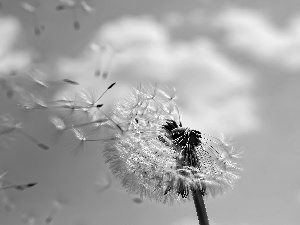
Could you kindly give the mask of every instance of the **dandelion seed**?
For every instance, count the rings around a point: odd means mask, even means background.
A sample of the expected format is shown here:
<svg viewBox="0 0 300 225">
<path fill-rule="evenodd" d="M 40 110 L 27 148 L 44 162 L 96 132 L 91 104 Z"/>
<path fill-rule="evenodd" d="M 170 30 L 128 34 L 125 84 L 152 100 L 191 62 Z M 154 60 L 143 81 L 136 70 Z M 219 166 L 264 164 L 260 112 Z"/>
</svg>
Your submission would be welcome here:
<svg viewBox="0 0 300 225">
<path fill-rule="evenodd" d="M 68 7 L 65 5 L 59 5 L 57 6 L 56 7 L 57 12 L 58 11 L 64 10 Z"/>
<path fill-rule="evenodd" d="M 76 21 L 76 19 L 73 23 L 74 28 L 75 30 L 79 30 L 80 29 L 80 25 L 79 21 Z M 74 17 L 75 17 L 75 16 L 74 15 Z"/>
<path fill-rule="evenodd" d="M 0 78 L 0 83 L 1 89 L 6 90 L 7 88 L 7 80 L 4 78 Z"/>
<path fill-rule="evenodd" d="M 41 98 L 41 96 L 38 97 L 32 93 L 30 93 L 24 90 L 18 89 L 16 92 L 20 98 L 18 99 L 19 103 L 15 105 L 19 107 L 23 110 L 28 110 L 43 109 L 47 109 L 48 107 L 44 99 Z"/>
<path fill-rule="evenodd" d="M 38 68 L 32 68 L 26 73 L 33 81 L 33 82 L 44 88 L 47 88 L 51 86 L 65 84 L 67 83 L 73 85 L 78 85 L 80 84 L 74 81 L 69 79 L 65 79 L 53 81 L 50 81 L 46 80 L 47 75 L 43 72 L 42 71 L 37 69 Z"/>
<path fill-rule="evenodd" d="M 79 141 L 79 144 L 76 145 L 75 148 L 72 149 L 71 153 L 74 153 L 72 154 L 77 155 L 80 151 L 83 152 L 85 151 L 87 142 L 98 142 L 102 141 L 103 142 L 107 142 L 111 141 L 115 139 L 114 137 L 110 138 L 105 138 L 89 139 L 86 135 L 83 130 L 77 127 L 73 126 L 74 127 L 70 127 L 70 128 L 73 132 L 75 136 Z"/>
<path fill-rule="evenodd" d="M 65 200 L 59 199 L 61 200 L 55 199 L 52 204 L 52 207 L 48 216 L 46 217 L 45 222 L 47 224 L 53 223 L 51 222 L 53 221 L 55 216 L 63 209 L 64 205 L 65 204 L 66 204 Z"/>
<path fill-rule="evenodd" d="M 49 148 L 48 146 L 37 140 L 37 139 L 30 135 L 26 132 L 21 129 L 22 128 L 22 124 L 16 120 L 15 119 L 12 115 L 8 114 L 3 114 L 1 115 L 0 116 L 0 138 L 2 135 L 6 135 L 15 131 L 19 133 L 28 139 L 35 144 L 40 148 L 44 150 L 48 150 Z M 1 121 L 2 119 L 2 123 Z"/>
<path fill-rule="evenodd" d="M 95 60 L 97 64 L 97 68 L 95 70 L 94 75 L 97 77 L 101 77 L 101 75 L 103 79 L 106 79 L 108 76 L 109 71 L 113 60 L 115 56 L 116 51 L 111 45 L 107 44 L 102 45 L 100 46 L 94 43 L 93 42 L 90 46 L 91 49 L 95 52 L 96 56 L 95 55 Z"/>
<path fill-rule="evenodd" d="M 19 129 L 23 126 L 22 125 L 20 122 L 16 121 L 12 115 L 8 114 L 4 114 L 0 115 L 0 136 L 9 134 L 17 129 Z"/>
<path fill-rule="evenodd" d="M 83 115 L 84 110 L 86 107 L 86 103 L 81 101 L 79 96 L 77 93 L 73 99 L 67 96 L 62 99 L 54 101 L 52 104 L 51 108 L 55 109 L 58 113 L 62 112 L 63 114 L 63 118 L 68 121 L 68 120 L 73 119 L 79 119 L 78 117 L 86 116 L 85 112 Z"/>
<path fill-rule="evenodd" d="M 45 220 L 46 225 L 47 224 L 50 224 L 53 220 L 53 216 L 51 215 L 49 215 Z"/>
<path fill-rule="evenodd" d="M 80 84 L 76 82 L 69 79 L 63 79 L 64 82 L 74 85 L 78 85 Z"/>
<path fill-rule="evenodd" d="M 7 196 L 5 192 L 3 191 L 1 191 L 0 196 L 2 205 L 4 206 L 4 210 L 7 212 L 12 212 L 15 206 L 15 205 L 11 198 Z M 1 174 L 0 176 L 0 188 L 1 186 Z"/>
<path fill-rule="evenodd" d="M 100 193 L 103 192 L 111 187 L 112 183 L 112 179 L 110 175 L 106 172 L 104 175 L 100 175 L 96 181 L 95 184 L 95 190 Z"/>
<path fill-rule="evenodd" d="M 25 184 L 13 184 L 13 183 L 6 180 L 4 180 L 4 178 L 7 173 L 8 172 L 5 172 L 0 175 L 0 189 L 14 189 L 22 191 L 28 188 L 30 188 L 36 185 L 37 183 L 34 182 Z"/>
<path fill-rule="evenodd" d="M 47 75 L 43 72 L 40 70 L 36 68 L 31 68 L 26 74 L 32 79 L 34 83 L 38 84 L 40 86 L 45 88 L 49 87 L 49 85 L 46 80 Z"/>
<path fill-rule="evenodd" d="M 85 1 L 81 0 L 80 3 L 83 10 L 85 10 L 85 11 L 90 13 L 94 11 L 94 9 L 89 5 L 87 1 Z"/>
<path fill-rule="evenodd" d="M 8 172 L 3 172 L 0 176 L 0 186 L 2 183 L 1 182 L 7 173 Z"/>
<path fill-rule="evenodd" d="M 45 144 L 41 142 L 32 136 L 20 129 L 16 130 L 25 137 L 35 144 L 40 148 L 44 150 L 48 150 L 49 148 L 50 147 Z"/>
<path fill-rule="evenodd" d="M 4 197 L 2 200 L 2 202 L 4 206 L 4 208 L 6 212 L 10 212 L 13 211 L 13 210 L 15 206 L 13 202 L 7 197 Z"/>
<path fill-rule="evenodd" d="M 54 116 L 53 117 L 49 117 L 51 118 L 49 119 L 56 128 L 58 130 L 65 130 L 66 127 L 64 122 L 61 118 Z"/>
<path fill-rule="evenodd" d="M 69 9 L 71 12 L 71 13 L 73 20 L 73 26 L 75 30 L 79 30 L 80 28 L 80 22 L 79 22 L 76 10 L 76 8 L 83 9 L 84 11 L 89 13 L 93 11 L 91 6 L 85 1 L 81 0 L 80 1 L 70 0 L 60 0 L 61 2 L 62 3 L 55 7 L 57 11 L 61 11 Z"/>
<path fill-rule="evenodd" d="M 13 96 L 13 89 L 11 88 L 9 88 L 6 93 L 7 93 L 7 96 L 10 100 Z"/>
<path fill-rule="evenodd" d="M 25 225 L 35 225 L 36 223 L 36 218 L 31 214 L 24 214 L 26 215 L 22 215 L 21 218 L 21 223 Z"/>
<path fill-rule="evenodd" d="M 142 199 L 147 198 L 164 203 L 183 202 L 193 199 L 197 210 L 199 222 L 203 224 L 209 224 L 202 196 L 215 196 L 220 195 L 233 186 L 235 182 L 239 177 L 239 167 L 233 159 L 236 150 L 224 141 L 190 128 L 182 127 L 179 111 L 174 100 L 174 94 L 168 94 L 159 84 L 153 85 L 141 85 L 137 88 L 133 88 L 130 94 L 114 106 L 112 119 L 121 129 L 115 129 L 116 139 L 109 144 L 103 154 L 114 175 L 121 180 L 122 185 L 127 189 L 129 193 L 138 194 Z"/>
<path fill-rule="evenodd" d="M 70 100 L 66 99 L 64 100 L 60 100 L 56 101 L 56 106 L 53 107 L 60 108 L 74 110 L 74 111 L 89 112 L 90 109 L 95 108 L 99 109 L 100 108 L 104 105 L 102 104 L 96 104 L 103 96 L 107 91 L 113 87 L 116 83 L 112 83 L 97 99 L 94 92 L 90 91 L 83 90 L 76 95 L 75 100 Z"/>
<path fill-rule="evenodd" d="M 101 72 L 100 69 L 96 69 L 94 73 L 95 76 L 97 77 L 101 76 Z"/>
<path fill-rule="evenodd" d="M 38 2 L 34 2 L 36 3 L 32 5 L 26 2 L 22 2 L 21 5 L 24 10 L 32 14 L 34 27 L 34 31 L 36 36 L 39 36 L 41 34 L 41 30 L 44 30 L 44 26 L 39 25 L 39 21 L 38 17 L 36 13 L 36 11 L 39 5 L 38 6 Z"/>
<path fill-rule="evenodd" d="M 144 201 L 142 199 L 137 197 L 138 198 L 133 198 L 133 200 L 132 201 L 137 204 L 140 204 Z"/>
<path fill-rule="evenodd" d="M 85 151 L 86 147 L 86 143 L 87 139 L 83 131 L 84 130 L 82 130 L 78 128 L 72 128 L 72 130 L 75 136 L 79 141 L 79 145 L 78 143 L 71 151 L 71 153 L 75 155 L 75 156 L 78 155 L 79 152 L 81 152 Z"/>
<path fill-rule="evenodd" d="M 15 189 L 21 191 L 25 190 L 26 189 L 30 188 L 36 185 L 38 183 L 29 183 L 27 184 L 23 184 L 19 185 L 11 184 L 8 186 L 4 186 L 0 188 L 1 189 Z M 10 183 L 9 181 L 8 183 Z"/>
</svg>

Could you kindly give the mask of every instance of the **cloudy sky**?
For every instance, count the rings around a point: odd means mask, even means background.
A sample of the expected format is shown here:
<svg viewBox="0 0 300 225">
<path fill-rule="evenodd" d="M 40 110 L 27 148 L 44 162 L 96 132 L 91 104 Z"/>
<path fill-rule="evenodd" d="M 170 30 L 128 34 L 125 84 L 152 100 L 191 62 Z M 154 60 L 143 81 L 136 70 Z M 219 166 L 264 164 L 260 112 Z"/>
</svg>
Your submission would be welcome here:
<svg viewBox="0 0 300 225">
<path fill-rule="evenodd" d="M 36 186 L 24 191 L 6 190 L 0 192 L 0 225 L 34 225 L 45 224 L 68 225 L 112 225 L 116 224 L 133 225 L 163 224 L 168 225 L 197 225 L 197 218 L 193 203 L 168 207 L 145 200 L 141 203 L 126 193 L 111 175 L 103 160 L 99 143 L 88 144 L 82 153 L 75 155 L 70 153 L 76 144 L 76 139 L 71 135 L 65 135 L 54 140 L 55 130 L 48 118 L 54 111 L 38 110 L 20 110 L 18 104 L 20 97 L 24 102 L 28 93 L 16 88 L 20 86 L 44 97 L 58 99 L 65 95 L 73 96 L 84 89 L 94 92 L 99 97 L 111 83 L 118 82 L 101 100 L 104 105 L 103 110 L 108 113 L 115 102 L 127 92 L 129 87 L 144 81 L 156 81 L 174 85 L 183 125 L 216 136 L 222 133 L 229 137 L 244 151 L 242 163 L 244 170 L 242 178 L 231 191 L 216 199 L 208 198 L 206 202 L 208 214 L 212 225 L 297 225 L 300 220 L 300 179 L 299 175 L 300 145 L 300 107 L 299 103 L 300 91 L 300 2 L 293 0 L 262 1 L 176 0 L 154 1 L 138 0 L 90 0 L 91 9 L 83 4 L 81 9 L 55 10 L 61 1 L 34 0 L 26 2 L 15 0 L 2 0 L 0 12 L 0 111 L 1 115 L 10 114 L 22 122 L 23 130 L 51 148 L 46 151 L 38 148 L 33 141 L 18 133 L 0 139 L 0 171 L 5 172 L 5 180 L 16 183 L 38 182 Z M 59 85 L 44 90 L 30 83 L 29 79 L 18 81 L 12 74 L 24 74 L 32 65 L 39 70 L 44 81 L 52 81 L 67 78 L 78 82 L 81 86 Z M 79 21 L 80 29 L 75 30 L 74 21 Z M 13 86 L 13 95 L 9 90 Z M 35 30 L 40 27 L 40 34 Z"/>
</svg>

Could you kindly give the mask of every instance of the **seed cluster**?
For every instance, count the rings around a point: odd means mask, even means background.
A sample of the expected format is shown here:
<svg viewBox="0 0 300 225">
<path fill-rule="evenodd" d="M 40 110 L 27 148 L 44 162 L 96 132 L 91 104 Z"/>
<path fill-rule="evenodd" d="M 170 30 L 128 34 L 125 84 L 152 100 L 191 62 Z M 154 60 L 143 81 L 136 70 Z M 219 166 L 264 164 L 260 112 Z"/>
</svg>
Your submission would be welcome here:
<svg viewBox="0 0 300 225">
<path fill-rule="evenodd" d="M 178 108 L 174 101 L 174 95 L 167 92 L 173 89 L 166 86 L 150 85 L 141 85 L 137 88 L 132 89 L 130 94 L 115 105 L 112 118 L 114 124 L 118 124 L 119 129 L 115 129 L 116 139 L 108 144 L 104 154 L 106 161 L 117 178 L 118 177 L 123 185 L 130 193 L 139 194 L 141 198 L 150 198 L 162 203 L 183 202 L 186 200 L 191 200 L 191 191 L 197 189 L 204 195 L 208 195 L 215 196 L 221 194 L 228 188 L 233 186 L 234 182 L 239 178 L 238 172 L 240 168 L 236 164 L 233 159 L 238 156 L 234 148 L 226 142 L 224 138 L 218 139 L 198 131 L 183 127 L 180 121 L 180 117 Z"/>
</svg>

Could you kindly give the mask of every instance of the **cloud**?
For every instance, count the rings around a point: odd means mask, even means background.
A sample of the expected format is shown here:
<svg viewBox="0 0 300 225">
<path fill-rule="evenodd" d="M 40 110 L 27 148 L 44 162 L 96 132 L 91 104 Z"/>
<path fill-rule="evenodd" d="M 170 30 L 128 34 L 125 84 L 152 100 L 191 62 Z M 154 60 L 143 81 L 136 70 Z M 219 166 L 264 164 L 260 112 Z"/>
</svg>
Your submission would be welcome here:
<svg viewBox="0 0 300 225">
<path fill-rule="evenodd" d="M 73 74 L 79 82 L 89 86 L 100 83 L 93 75 L 95 68 L 102 63 L 100 70 L 107 70 L 107 64 L 110 63 L 110 79 L 129 85 L 145 80 L 152 80 L 170 83 L 174 83 L 178 90 L 178 101 L 183 117 L 183 124 L 201 130 L 216 130 L 226 132 L 246 132 L 257 128 L 258 122 L 255 113 L 255 103 L 251 96 L 254 83 L 250 72 L 245 68 L 232 61 L 220 51 L 219 46 L 211 40 L 199 36 L 190 41 L 181 41 L 173 40 L 170 34 L 170 28 L 150 17 L 126 17 L 103 25 L 92 41 L 92 51 L 89 47 L 82 55 L 75 59 L 64 58 L 59 61 L 58 68 L 63 73 Z M 107 43 L 104 51 L 99 55 L 102 43 Z M 106 65 L 102 60 L 106 53 Z M 112 59 L 109 63 L 107 58 Z"/>
<path fill-rule="evenodd" d="M 12 71 L 16 71 L 21 70 L 28 66 L 31 61 L 31 56 L 27 51 L 17 50 L 13 47 L 18 44 L 19 38 L 21 34 L 21 28 L 19 23 L 16 19 L 8 17 L 5 18 L 1 17 L 0 20 L 0 74 L 4 74 L 8 73 Z"/>
<path fill-rule="evenodd" d="M 285 28 L 276 27 L 268 17 L 261 13 L 250 9 L 235 8 L 231 8 L 224 11 L 214 19 L 214 26 L 218 28 L 222 28 L 225 32 L 227 42 L 230 47 L 236 48 L 248 54 L 261 60 L 265 60 L 266 62 L 275 63 L 290 69 L 300 69 L 300 15 L 291 19 Z"/>
</svg>

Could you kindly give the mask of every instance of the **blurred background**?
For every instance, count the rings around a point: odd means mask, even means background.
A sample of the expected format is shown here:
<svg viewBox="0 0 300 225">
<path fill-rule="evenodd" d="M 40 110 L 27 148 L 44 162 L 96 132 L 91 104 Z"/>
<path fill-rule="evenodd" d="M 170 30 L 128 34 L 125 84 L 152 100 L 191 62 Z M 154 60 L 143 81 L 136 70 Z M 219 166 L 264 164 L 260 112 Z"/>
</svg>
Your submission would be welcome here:
<svg viewBox="0 0 300 225">
<path fill-rule="evenodd" d="M 25 1 L 13 0 L 0 0 L 0 115 L 12 116 L 22 123 L 22 130 L 39 141 L 48 145 L 50 149 L 46 150 L 39 148 L 33 140 L 19 132 L 13 132 L 0 138 L 0 171 L 5 174 L 3 180 L 16 184 L 37 182 L 37 186 L 21 191 L 14 189 L 0 190 L 0 225 L 37 225 L 44 224 L 67 225 L 148 225 L 153 224 L 176 225 L 197 225 L 197 218 L 193 202 L 169 207 L 128 195 L 111 175 L 103 160 L 100 143 L 87 143 L 84 150 L 75 155 L 69 153 L 79 144 L 73 134 L 60 135 L 49 121 L 52 111 L 39 108 L 25 110 L 21 107 L 31 93 L 49 99 L 58 99 L 68 95 L 72 97 L 82 89 L 93 91 L 99 97 L 111 83 L 117 82 L 100 100 L 104 112 L 109 113 L 114 103 L 128 91 L 130 87 L 144 81 L 153 81 L 175 85 L 177 91 L 176 100 L 181 112 L 183 125 L 216 136 L 222 132 L 244 151 L 242 163 L 244 171 L 234 189 L 215 199 L 211 198 L 206 199 L 207 211 L 212 225 L 295 225 L 300 223 L 300 149 L 300 107 L 299 103 L 300 93 L 300 2 L 295 0 L 262 0 L 258 1 L 240 0 L 162 0 L 92 0 L 88 1 L 32 0 Z M 56 85 L 45 87 L 48 81 L 61 81 L 63 78 L 75 81 L 81 85 L 60 82 Z M 38 73 L 34 76 L 27 76 L 33 67 Z"/>
</svg>

